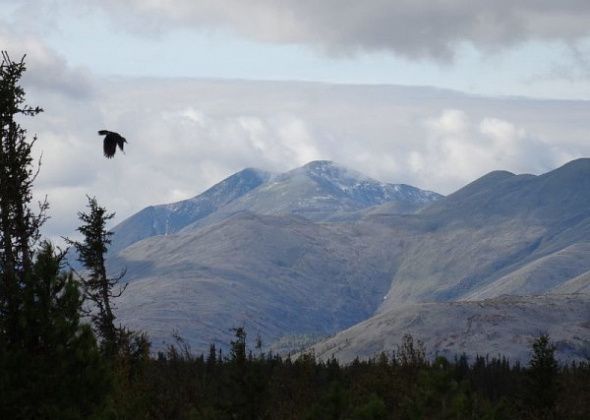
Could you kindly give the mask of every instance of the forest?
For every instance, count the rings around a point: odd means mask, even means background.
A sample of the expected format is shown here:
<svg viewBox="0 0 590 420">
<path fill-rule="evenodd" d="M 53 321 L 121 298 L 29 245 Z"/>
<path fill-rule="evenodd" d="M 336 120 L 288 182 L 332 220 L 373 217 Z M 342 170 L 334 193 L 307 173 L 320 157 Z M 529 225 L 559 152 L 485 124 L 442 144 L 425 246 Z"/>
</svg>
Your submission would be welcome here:
<svg viewBox="0 0 590 420">
<path fill-rule="evenodd" d="M 313 354 L 279 355 L 263 352 L 261 342 L 249 347 L 245 330 L 237 326 L 225 352 L 212 345 L 207 355 L 195 355 L 181 339 L 162 352 L 151 352 L 149 338 L 140 331 L 132 331 L 118 324 L 113 299 L 125 292 L 124 273 L 108 274 L 105 261 L 112 235 L 106 227 L 113 215 L 89 195 L 87 210 L 79 212 L 81 241 L 67 240 L 84 269 L 77 272 L 66 265 L 65 253 L 43 238 L 40 230 L 50 211 L 48 201 L 33 205 L 33 185 L 41 164 L 31 157 L 37 138 L 28 136 L 20 121 L 44 111 L 26 104 L 20 80 L 26 69 L 24 58 L 15 62 L 3 52 L 0 70 L 0 419 L 346 419 L 503 418 L 590 419 L 590 361 L 559 365 L 554 356 L 555 347 L 548 335 L 540 335 L 532 345 L 530 361 L 525 365 L 483 355 L 471 360 L 462 354 L 449 361 L 442 356 L 429 361 L 423 344 L 408 334 L 400 345 L 369 360 L 358 360 L 343 366 L 336 359 L 318 360 Z"/>
</svg>

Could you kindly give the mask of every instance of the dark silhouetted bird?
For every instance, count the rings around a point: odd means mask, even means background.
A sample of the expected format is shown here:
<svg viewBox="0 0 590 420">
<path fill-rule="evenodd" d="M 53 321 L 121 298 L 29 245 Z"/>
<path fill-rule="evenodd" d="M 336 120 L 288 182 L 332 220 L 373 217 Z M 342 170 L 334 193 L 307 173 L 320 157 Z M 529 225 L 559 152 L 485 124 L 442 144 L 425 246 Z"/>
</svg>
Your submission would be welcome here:
<svg viewBox="0 0 590 420">
<path fill-rule="evenodd" d="M 105 135 L 103 144 L 104 156 L 109 159 L 113 157 L 116 151 L 117 145 L 121 151 L 124 152 L 124 144 L 127 143 L 126 139 L 119 134 L 118 133 L 106 130 L 102 130 L 98 131 L 98 135 Z"/>
</svg>

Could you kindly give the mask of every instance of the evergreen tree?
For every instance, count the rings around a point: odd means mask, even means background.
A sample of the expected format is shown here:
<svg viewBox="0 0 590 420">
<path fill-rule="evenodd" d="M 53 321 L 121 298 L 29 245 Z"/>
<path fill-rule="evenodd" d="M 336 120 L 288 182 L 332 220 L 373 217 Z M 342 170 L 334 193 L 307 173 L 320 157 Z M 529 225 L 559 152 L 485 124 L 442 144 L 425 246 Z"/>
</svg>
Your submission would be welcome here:
<svg viewBox="0 0 590 420">
<path fill-rule="evenodd" d="M 539 412 L 541 416 L 550 416 L 554 408 L 558 393 L 558 375 L 559 367 L 554 355 L 555 347 L 551 342 L 548 335 L 542 334 L 534 341 L 532 347 L 533 353 L 529 363 L 528 378 L 528 399 L 533 409 Z"/>
<path fill-rule="evenodd" d="M 149 360 L 150 342 L 145 334 L 129 330 L 127 328 L 115 325 L 115 307 L 112 299 L 120 296 L 125 289 L 125 285 L 114 291 L 125 273 L 125 269 L 115 278 L 108 277 L 106 266 L 106 257 L 112 234 L 106 228 L 107 222 L 114 217 L 114 213 L 108 213 L 106 209 L 98 204 L 95 198 L 88 197 L 88 212 L 78 214 L 82 223 L 77 230 L 84 236 L 81 242 L 67 240 L 69 244 L 73 245 L 78 254 L 78 258 L 87 271 L 83 276 L 78 275 L 82 284 L 84 296 L 92 305 L 88 312 L 100 341 L 102 354 L 108 361 L 113 379 L 113 393 L 110 410 L 112 413 L 125 418 L 130 415 L 134 415 L 138 405 L 142 405 L 144 400 L 141 382 Z M 188 354 L 187 348 L 181 356 Z"/>
<path fill-rule="evenodd" d="M 397 347 L 396 358 L 399 365 L 405 368 L 411 368 L 415 369 L 425 365 L 427 360 L 426 357 L 426 351 L 423 342 L 419 340 L 415 343 L 413 337 L 409 334 L 405 334 L 402 339 L 402 344 Z"/>
<path fill-rule="evenodd" d="M 242 327 L 232 329 L 236 338 L 230 342 L 230 357 L 232 361 L 239 367 L 243 367 L 246 361 L 246 330 Z"/>
<path fill-rule="evenodd" d="M 104 369 L 94 336 L 88 326 L 80 324 L 81 300 L 77 284 L 70 275 L 61 272 L 62 255 L 56 252 L 49 242 L 44 242 L 37 248 L 40 227 L 45 219 L 46 202 L 41 203 L 39 213 L 31 210 L 32 188 L 37 171 L 33 164 L 32 147 L 36 140 L 28 141 L 25 130 L 14 120 L 18 115 L 33 116 L 42 110 L 24 105 L 24 92 L 18 83 L 26 68 L 23 60 L 13 62 L 4 51 L 0 65 L 0 347 L 0 418 L 79 418 L 91 415 L 102 404 L 109 387 L 109 377 Z"/>
<path fill-rule="evenodd" d="M 33 160 L 31 151 L 36 138 L 31 141 L 27 141 L 26 132 L 15 120 L 17 115 L 33 116 L 42 111 L 38 106 L 34 108 L 24 104 L 25 93 L 18 83 L 26 68 L 24 58 L 19 62 L 12 61 L 6 52 L 2 52 L 2 60 L 0 64 L 0 270 L 2 278 L 0 286 L 0 340 L 5 340 L 5 345 L 20 347 L 24 338 L 23 334 L 26 330 L 25 320 L 22 315 L 23 295 L 27 282 L 31 281 L 32 257 L 32 248 L 39 235 L 39 228 L 43 221 L 47 203 L 42 203 L 40 214 L 35 214 L 30 207 L 32 196 L 32 186 L 37 172 L 32 166 Z"/>
<path fill-rule="evenodd" d="M 35 257 L 32 269 L 32 280 L 24 292 L 22 316 L 27 322 L 26 340 L 22 348 L 5 351 L 0 357 L 0 369 L 5 376 L 0 388 L 3 401 L 0 418 L 80 418 L 88 416 L 100 409 L 111 386 L 111 377 L 101 357 L 93 334 L 89 325 L 81 324 L 80 319 L 82 301 L 77 284 L 70 273 L 61 271 L 62 254 L 56 254 L 50 242 L 43 242 Z"/>
<path fill-rule="evenodd" d="M 229 381 L 227 389 L 230 394 L 229 407 L 229 411 L 234 418 L 242 419 L 251 418 L 247 415 L 248 409 L 248 397 L 249 391 L 247 388 L 247 376 L 246 337 L 246 332 L 243 327 L 233 328 L 235 339 L 230 342 L 230 349 L 228 362 L 231 367 L 229 374 Z"/>
<path fill-rule="evenodd" d="M 112 233 L 105 228 L 108 221 L 114 217 L 114 213 L 108 213 L 104 207 L 99 206 L 95 198 L 88 197 L 89 213 L 80 212 L 78 215 L 82 224 L 77 230 L 84 236 L 83 242 L 67 240 L 77 251 L 79 260 L 87 270 L 87 274 L 81 278 L 84 286 L 85 295 L 94 305 L 91 317 L 102 343 L 103 350 L 107 356 L 114 356 L 117 350 L 118 337 L 123 331 L 117 328 L 114 323 L 115 319 L 113 303 L 113 298 L 120 296 L 123 291 L 124 287 L 115 292 L 115 287 L 124 275 L 124 271 L 118 276 L 114 278 L 108 277 L 105 264 L 105 257 L 111 242 Z"/>
</svg>

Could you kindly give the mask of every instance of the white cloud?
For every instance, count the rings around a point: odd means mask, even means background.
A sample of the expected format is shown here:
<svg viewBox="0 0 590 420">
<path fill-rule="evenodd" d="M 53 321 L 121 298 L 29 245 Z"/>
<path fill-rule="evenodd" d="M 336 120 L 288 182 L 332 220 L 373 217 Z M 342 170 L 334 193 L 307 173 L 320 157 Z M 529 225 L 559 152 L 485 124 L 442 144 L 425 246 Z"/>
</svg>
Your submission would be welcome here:
<svg viewBox="0 0 590 420">
<path fill-rule="evenodd" d="M 74 98 L 83 99 L 93 95 L 94 89 L 92 85 L 90 72 L 82 68 L 72 68 L 63 57 L 43 43 L 37 36 L 27 34 L 17 33 L 12 26 L 0 19 L 0 50 L 9 52 L 12 61 L 19 61 L 26 54 L 26 63 L 28 70 L 23 77 L 23 81 L 29 89 L 70 96 Z"/>
<path fill-rule="evenodd" d="M 76 74 L 58 54 L 40 44 L 38 58 L 31 57 L 25 86 L 33 104 L 43 106 L 46 111 L 36 117 L 22 119 L 23 126 L 40 137 L 35 149 L 37 155 L 43 152 L 43 164 L 36 186 L 36 197 L 47 195 L 51 205 L 50 218 L 45 230 L 49 236 L 72 235 L 78 223 L 76 213 L 84 208 L 86 194 L 96 196 L 101 204 L 116 212 L 117 222 L 148 205 L 169 202 L 196 195 L 225 177 L 246 167 L 256 167 L 276 171 L 288 170 L 314 159 L 330 159 L 384 181 L 410 184 L 447 194 L 493 169 L 539 173 L 549 170 L 575 157 L 590 156 L 588 102 L 485 98 L 434 89 L 391 86 L 352 86 L 309 83 L 144 79 L 104 79 L 86 75 L 81 86 L 90 86 L 89 94 L 72 94 L 73 90 L 40 83 L 38 72 L 61 70 L 65 75 Z M 125 153 L 107 161 L 102 155 L 102 138 L 95 132 L 103 128 L 119 131 L 129 140 Z"/>
<path fill-rule="evenodd" d="M 436 117 L 427 119 L 424 124 L 426 131 L 426 140 L 410 153 L 408 169 L 414 172 L 421 179 L 425 181 L 429 178 L 431 187 L 436 190 L 448 192 L 450 186 L 458 187 L 488 172 L 499 169 L 510 170 L 517 173 L 527 172 L 538 173 L 555 167 L 577 156 L 569 154 L 561 149 L 557 138 L 548 143 L 529 134 L 525 128 L 520 127 L 509 121 L 498 118 L 488 117 L 477 119 L 471 118 L 466 111 L 454 109 L 445 109 Z M 590 149 L 581 147 L 587 154 Z"/>
</svg>

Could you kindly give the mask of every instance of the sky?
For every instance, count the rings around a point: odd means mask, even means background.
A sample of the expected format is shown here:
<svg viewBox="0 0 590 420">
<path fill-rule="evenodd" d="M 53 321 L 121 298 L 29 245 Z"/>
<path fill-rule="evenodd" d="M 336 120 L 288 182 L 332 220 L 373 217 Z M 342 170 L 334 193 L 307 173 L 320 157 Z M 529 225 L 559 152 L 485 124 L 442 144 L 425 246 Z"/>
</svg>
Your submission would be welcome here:
<svg viewBox="0 0 590 420">
<path fill-rule="evenodd" d="M 282 172 L 316 159 L 332 160 L 385 182 L 406 183 L 447 195 L 493 169 L 540 174 L 578 157 L 590 157 L 590 24 L 590 5 L 587 1 L 509 0 L 322 0 L 251 0 L 0 0 L 0 48 L 17 58 L 26 53 L 28 70 L 23 80 L 29 104 L 42 106 L 45 112 L 20 123 L 39 138 L 34 153 L 43 160 L 35 191 L 36 198 L 47 196 L 52 210 L 44 232 L 51 238 L 74 234 L 77 212 L 84 209 L 86 195 L 96 196 L 100 203 L 117 213 L 115 224 L 146 206 L 189 198 L 246 166 Z M 128 139 L 126 154 L 104 160 L 96 131 L 104 128 L 120 132 Z"/>
</svg>

